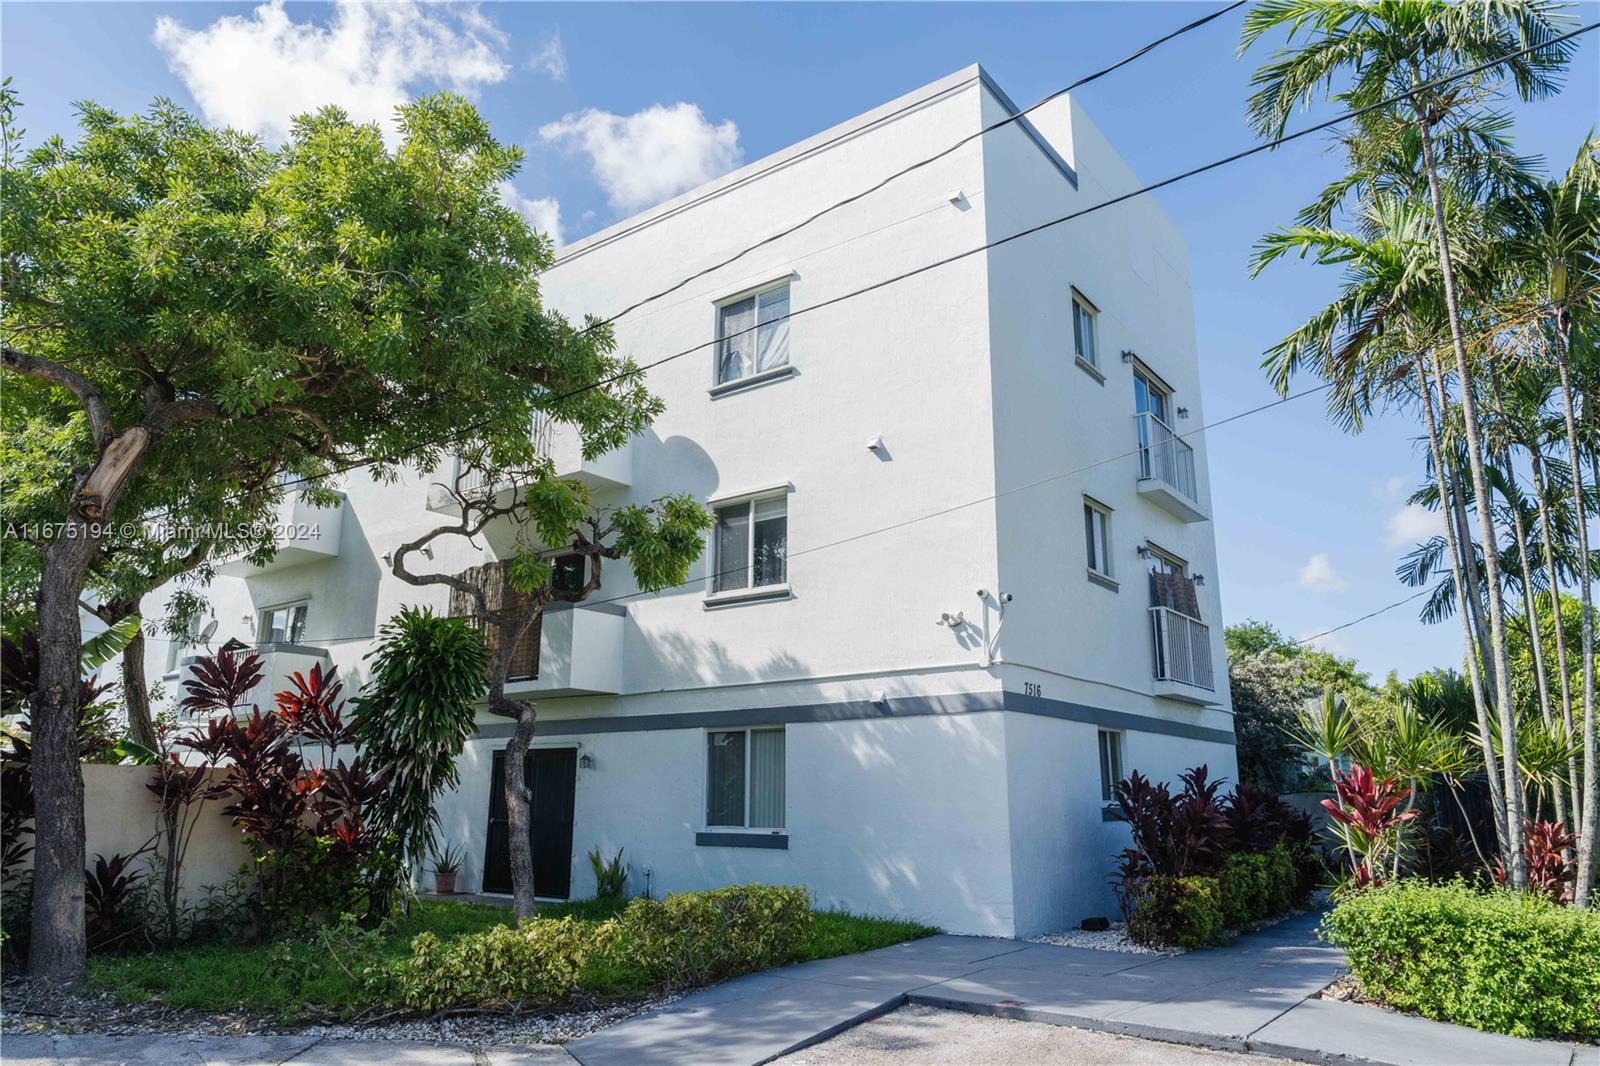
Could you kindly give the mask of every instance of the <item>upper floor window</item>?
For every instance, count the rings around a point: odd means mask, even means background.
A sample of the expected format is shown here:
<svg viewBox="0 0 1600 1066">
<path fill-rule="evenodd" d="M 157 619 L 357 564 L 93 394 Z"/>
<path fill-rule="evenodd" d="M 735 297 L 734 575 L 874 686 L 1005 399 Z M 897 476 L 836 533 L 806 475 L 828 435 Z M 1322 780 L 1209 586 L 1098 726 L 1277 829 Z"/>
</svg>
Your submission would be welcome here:
<svg viewBox="0 0 1600 1066">
<path fill-rule="evenodd" d="M 261 612 L 259 622 L 258 641 L 262 643 L 299 643 L 303 636 L 308 605 L 304 602 L 267 608 Z"/>
<path fill-rule="evenodd" d="M 712 591 L 719 592 L 779 585 L 786 583 L 787 527 L 787 498 L 781 495 L 745 500 L 717 507 L 715 511 L 715 572 Z"/>
<path fill-rule="evenodd" d="M 575 595 L 582 591 L 586 581 L 585 557 L 577 552 L 553 557 L 551 561 L 550 587 L 555 593 Z"/>
<path fill-rule="evenodd" d="M 1110 543 L 1110 509 L 1085 496 L 1083 504 L 1086 545 L 1087 565 L 1090 572 L 1108 578 L 1113 578 Z"/>
<path fill-rule="evenodd" d="M 1081 292 L 1072 288 L 1072 312 L 1075 355 L 1093 367 L 1099 368 L 1097 326 L 1098 310 Z"/>
<path fill-rule="evenodd" d="M 718 310 L 717 385 L 726 384 L 789 365 L 789 330 L 790 284 L 785 282 L 721 305 Z"/>
<path fill-rule="evenodd" d="M 1170 396 L 1168 391 L 1145 374 L 1137 370 L 1134 374 L 1136 415 L 1152 415 L 1166 426 L 1171 426 L 1171 420 L 1169 416 Z"/>
</svg>

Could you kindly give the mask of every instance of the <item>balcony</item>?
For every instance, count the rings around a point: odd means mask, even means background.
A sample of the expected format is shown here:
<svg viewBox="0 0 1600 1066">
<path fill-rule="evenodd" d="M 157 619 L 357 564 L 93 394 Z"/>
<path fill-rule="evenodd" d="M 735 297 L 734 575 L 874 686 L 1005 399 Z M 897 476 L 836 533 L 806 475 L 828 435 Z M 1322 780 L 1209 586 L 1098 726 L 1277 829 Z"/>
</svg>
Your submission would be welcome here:
<svg viewBox="0 0 1600 1066">
<path fill-rule="evenodd" d="M 1168 606 L 1153 606 L 1149 609 L 1152 623 L 1154 691 L 1156 695 L 1202 705 L 1213 703 L 1214 684 L 1212 650 L 1209 627 L 1198 619 Z"/>
<path fill-rule="evenodd" d="M 531 432 L 539 454 L 551 459 L 556 477 L 579 481 L 595 491 L 628 487 L 632 480 L 632 442 L 592 459 L 584 459 L 579 427 L 541 417 L 535 420 Z M 490 488 L 481 472 L 466 466 L 463 474 L 463 460 L 455 457 L 445 464 L 441 480 L 452 485 L 461 474 L 460 489 L 467 493 L 488 492 Z M 453 514 L 459 509 L 450 495 L 439 485 L 429 485 L 427 508 L 438 513 Z M 506 486 L 493 486 L 495 494 L 510 491 Z"/>
<path fill-rule="evenodd" d="M 262 678 L 234 708 L 236 715 L 248 716 L 253 705 L 265 711 L 274 706 L 276 693 L 292 688 L 290 679 L 296 672 L 309 676 L 313 665 L 320 665 L 325 672 L 333 668 L 327 649 L 312 646 L 286 643 L 263 643 L 244 645 L 237 641 L 229 641 L 230 645 L 241 658 L 252 652 L 261 657 Z M 196 655 L 182 659 L 177 671 L 168 674 L 163 678 L 180 702 L 187 694 L 182 684 L 192 677 Z"/>
<path fill-rule="evenodd" d="M 507 695 L 552 696 L 604 693 L 613 694 L 622 691 L 623 640 L 626 609 L 618 605 L 605 604 L 589 607 L 557 603 L 546 607 L 542 617 L 537 664 L 533 677 L 508 682 Z"/>
<path fill-rule="evenodd" d="M 1206 514 L 1200 509 L 1193 448 L 1154 414 L 1143 412 L 1136 415 L 1139 452 L 1139 493 L 1184 522 L 1206 521 Z"/>
<path fill-rule="evenodd" d="M 326 508 L 316 506 L 304 500 L 298 491 L 288 489 L 280 502 L 274 526 L 277 551 L 272 559 L 262 565 L 254 565 L 237 553 L 223 559 L 217 566 L 217 573 L 232 576 L 245 576 L 288 569 L 293 567 L 338 557 L 345 499 L 341 496 L 337 506 Z"/>
</svg>

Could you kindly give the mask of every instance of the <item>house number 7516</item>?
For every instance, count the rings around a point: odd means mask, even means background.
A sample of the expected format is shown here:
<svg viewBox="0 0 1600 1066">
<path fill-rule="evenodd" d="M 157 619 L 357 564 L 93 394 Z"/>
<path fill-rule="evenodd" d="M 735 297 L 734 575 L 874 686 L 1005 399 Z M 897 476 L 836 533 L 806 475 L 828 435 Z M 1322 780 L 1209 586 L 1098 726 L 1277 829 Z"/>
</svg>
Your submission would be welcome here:
<svg viewBox="0 0 1600 1066">
<path fill-rule="evenodd" d="M 1028 697 L 1042 697 L 1043 693 L 1041 684 L 1026 682 L 1024 684 L 1024 695 Z"/>
</svg>

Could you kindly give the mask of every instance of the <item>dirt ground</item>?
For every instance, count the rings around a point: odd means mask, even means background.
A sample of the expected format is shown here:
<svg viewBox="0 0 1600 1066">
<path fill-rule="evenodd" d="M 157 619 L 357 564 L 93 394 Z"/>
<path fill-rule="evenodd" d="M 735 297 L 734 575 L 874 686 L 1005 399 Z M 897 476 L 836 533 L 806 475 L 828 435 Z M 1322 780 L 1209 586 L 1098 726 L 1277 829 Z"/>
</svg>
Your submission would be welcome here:
<svg viewBox="0 0 1600 1066">
<path fill-rule="evenodd" d="M 919 1006 L 907 1006 L 858 1026 L 828 1040 L 777 1060 L 787 1066 L 1024 1066 L 1047 1063 L 1053 1066 L 1209 1066 L 1292 1066 L 1286 1060 L 1205 1049 L 1041 1023 L 1007 1020 Z"/>
</svg>

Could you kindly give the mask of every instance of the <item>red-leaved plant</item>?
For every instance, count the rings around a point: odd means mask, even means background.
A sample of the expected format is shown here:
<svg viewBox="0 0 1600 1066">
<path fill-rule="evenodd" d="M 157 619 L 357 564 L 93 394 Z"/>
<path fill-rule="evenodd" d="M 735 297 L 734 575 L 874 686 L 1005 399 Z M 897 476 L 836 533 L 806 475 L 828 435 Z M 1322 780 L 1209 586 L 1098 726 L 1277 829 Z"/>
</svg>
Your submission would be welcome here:
<svg viewBox="0 0 1600 1066">
<path fill-rule="evenodd" d="M 1565 823 L 1540 820 L 1529 820 L 1524 823 L 1524 852 L 1529 892 L 1547 896 L 1558 904 L 1571 903 L 1571 884 L 1576 878 L 1576 863 L 1568 859 L 1577 845 L 1577 836 L 1569 832 Z M 1505 885 L 1506 877 L 1503 861 L 1497 857 L 1491 872 L 1498 884 Z"/>
<path fill-rule="evenodd" d="M 1351 865 L 1351 874 L 1358 888 L 1382 881 L 1384 856 L 1397 853 L 1401 825 L 1421 815 L 1415 808 L 1400 809 L 1410 796 L 1412 790 L 1393 777 L 1378 779 L 1369 768 L 1355 763 L 1349 772 L 1334 770 L 1334 783 L 1337 799 L 1323 799 L 1321 804 L 1337 822 L 1341 824 Z"/>
</svg>

